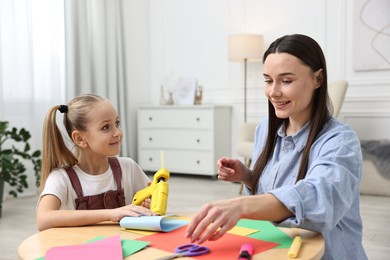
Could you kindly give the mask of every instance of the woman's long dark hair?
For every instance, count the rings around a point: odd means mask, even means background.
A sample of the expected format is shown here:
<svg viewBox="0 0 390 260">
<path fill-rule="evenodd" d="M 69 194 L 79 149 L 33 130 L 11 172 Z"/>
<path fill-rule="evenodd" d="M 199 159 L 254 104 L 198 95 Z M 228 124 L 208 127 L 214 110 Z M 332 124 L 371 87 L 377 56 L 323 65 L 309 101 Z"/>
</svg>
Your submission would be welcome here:
<svg viewBox="0 0 390 260">
<path fill-rule="evenodd" d="M 272 43 L 263 55 L 263 64 L 270 53 L 287 53 L 298 58 L 314 72 L 322 69 L 321 86 L 316 89 L 313 96 L 310 120 L 310 130 L 307 142 L 304 148 L 296 180 L 297 181 L 305 178 L 308 167 L 309 156 L 311 147 L 317 136 L 331 116 L 331 107 L 329 99 L 328 92 L 326 61 L 321 48 L 317 42 L 308 36 L 297 34 L 292 35 L 287 35 L 277 39 Z M 253 176 L 251 184 L 251 193 L 256 194 L 260 178 L 269 158 L 273 154 L 277 136 L 277 131 L 282 124 L 288 119 L 277 118 L 275 112 L 273 105 L 268 100 L 268 133 L 265 145 L 260 155 L 255 164 L 253 171 Z"/>
</svg>

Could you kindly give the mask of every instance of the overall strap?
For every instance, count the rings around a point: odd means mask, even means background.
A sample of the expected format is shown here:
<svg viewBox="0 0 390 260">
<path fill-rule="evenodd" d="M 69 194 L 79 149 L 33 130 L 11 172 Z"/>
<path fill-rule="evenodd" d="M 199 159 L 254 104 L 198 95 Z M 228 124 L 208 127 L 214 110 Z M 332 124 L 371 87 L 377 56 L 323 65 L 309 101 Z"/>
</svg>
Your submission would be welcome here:
<svg viewBox="0 0 390 260">
<path fill-rule="evenodd" d="M 112 169 L 115 181 L 117 185 L 117 190 L 121 190 L 122 189 L 121 185 L 122 173 L 118 158 L 116 157 L 108 157 L 108 161 Z"/>
<path fill-rule="evenodd" d="M 70 179 L 72 186 L 76 193 L 78 197 L 83 197 L 83 193 L 82 191 L 81 184 L 77 175 L 73 168 L 74 167 L 66 167 L 65 169 Z"/>
</svg>

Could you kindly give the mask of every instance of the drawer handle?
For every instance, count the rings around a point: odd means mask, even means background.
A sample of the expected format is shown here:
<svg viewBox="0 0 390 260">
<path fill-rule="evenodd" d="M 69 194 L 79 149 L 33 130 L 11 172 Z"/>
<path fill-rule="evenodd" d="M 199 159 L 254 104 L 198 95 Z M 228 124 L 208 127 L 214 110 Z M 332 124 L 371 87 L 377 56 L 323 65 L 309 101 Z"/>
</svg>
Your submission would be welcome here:
<svg viewBox="0 0 390 260">
<path fill-rule="evenodd" d="M 199 165 L 200 164 L 200 160 L 198 160 L 195 162 Z"/>
<path fill-rule="evenodd" d="M 197 122 L 200 122 L 200 118 L 198 116 L 196 119 Z"/>
<path fill-rule="evenodd" d="M 147 138 L 150 140 L 148 141 L 153 141 L 153 138 L 151 137 Z"/>
<path fill-rule="evenodd" d="M 149 117 L 149 121 L 152 121 L 153 119 L 153 117 Z"/>
<path fill-rule="evenodd" d="M 153 158 L 151 156 L 149 159 L 149 162 L 152 162 L 153 160 Z"/>
<path fill-rule="evenodd" d="M 200 143 L 200 139 L 196 139 L 196 142 L 199 143 Z"/>
</svg>

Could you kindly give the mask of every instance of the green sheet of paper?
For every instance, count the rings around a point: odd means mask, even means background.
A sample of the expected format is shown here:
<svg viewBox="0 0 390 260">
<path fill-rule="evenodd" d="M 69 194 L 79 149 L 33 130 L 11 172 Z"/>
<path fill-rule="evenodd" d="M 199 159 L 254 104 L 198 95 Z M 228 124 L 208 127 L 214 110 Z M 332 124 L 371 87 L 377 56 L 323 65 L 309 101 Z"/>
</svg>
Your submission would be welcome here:
<svg viewBox="0 0 390 260">
<path fill-rule="evenodd" d="M 260 230 L 258 232 L 248 235 L 248 237 L 271 242 L 279 243 L 280 245 L 275 248 L 289 248 L 294 240 L 286 234 L 277 227 L 272 224 L 271 222 L 267 221 L 256 220 L 244 219 L 240 219 L 236 226 Z"/>
</svg>

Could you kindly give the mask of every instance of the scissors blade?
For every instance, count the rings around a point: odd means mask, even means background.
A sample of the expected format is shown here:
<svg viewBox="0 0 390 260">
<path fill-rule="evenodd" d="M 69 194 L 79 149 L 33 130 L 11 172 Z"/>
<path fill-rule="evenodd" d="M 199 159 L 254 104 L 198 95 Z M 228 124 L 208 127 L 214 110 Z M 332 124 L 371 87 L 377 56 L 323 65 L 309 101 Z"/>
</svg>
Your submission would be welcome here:
<svg viewBox="0 0 390 260">
<path fill-rule="evenodd" d="M 174 259 L 176 258 L 185 256 L 185 254 L 181 253 L 177 253 L 175 254 L 174 254 L 160 258 L 156 259 L 159 260 L 165 260 Z"/>
</svg>

